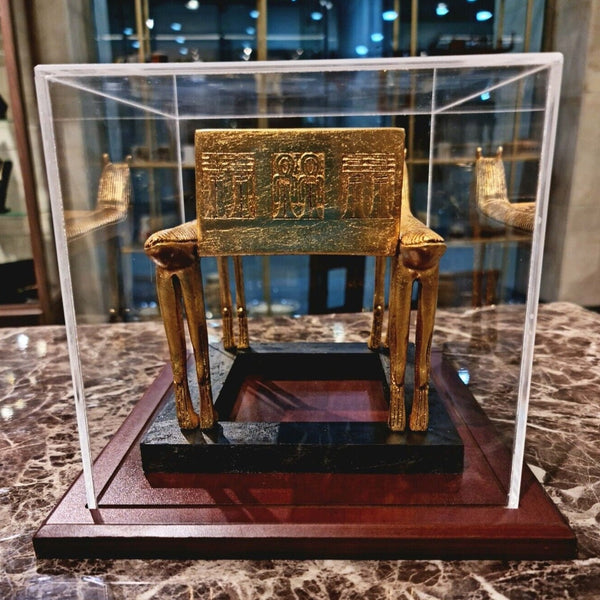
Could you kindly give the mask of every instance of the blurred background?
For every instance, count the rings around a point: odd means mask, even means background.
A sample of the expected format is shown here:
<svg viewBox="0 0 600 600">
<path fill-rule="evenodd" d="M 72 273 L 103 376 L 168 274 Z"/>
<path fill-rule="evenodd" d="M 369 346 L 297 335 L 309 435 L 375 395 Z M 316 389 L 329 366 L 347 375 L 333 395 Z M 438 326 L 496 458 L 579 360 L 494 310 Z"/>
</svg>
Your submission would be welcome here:
<svg viewBox="0 0 600 600">
<path fill-rule="evenodd" d="M 593 192 L 600 176 L 592 163 L 600 135 L 595 109 L 599 108 L 600 5 L 593 2 L 558 0 L 372 0 L 267 0 L 227 2 L 220 0 L 57 0 L 53 2 L 0 0 L 2 59 L 0 63 L 0 245 L 0 324 L 60 322 L 62 318 L 54 245 L 33 80 L 34 64 L 242 61 L 425 56 L 560 51 L 566 54 L 542 288 L 542 300 L 567 300 L 592 308 L 600 306 L 600 213 Z M 486 154 L 493 153 L 498 140 L 504 144 L 511 201 L 530 200 L 535 190 L 536 167 L 539 156 L 535 123 L 505 122 L 490 117 L 458 127 L 450 123 L 436 149 L 436 178 L 444 183 L 429 224 L 447 238 L 449 248 L 443 260 L 440 287 L 440 306 L 463 306 L 523 302 L 526 292 L 529 241 L 501 228 L 483 227 L 474 216 L 468 193 L 475 147 L 483 145 Z M 152 266 L 142 252 L 143 241 L 151 232 L 177 223 L 175 204 L 179 184 L 167 131 L 148 143 L 133 131 L 110 148 L 112 160 L 121 161 L 129 153 L 132 157 L 133 196 L 127 235 L 118 246 L 116 261 L 101 247 L 94 258 L 106 270 L 115 269 L 120 288 L 117 299 L 107 286 L 98 285 L 82 303 L 91 308 L 90 320 L 139 320 L 157 317 Z M 374 265 L 367 259 L 334 260 L 301 256 L 245 259 L 247 299 L 254 314 L 297 314 L 370 309 Z M 430 135 L 428 124 L 417 119 L 397 124 L 410 130 L 408 148 L 413 212 L 423 215 L 427 189 Z M 483 114 L 494 114 L 495 95 L 485 93 L 472 100 Z M 216 293 L 216 265 L 208 261 L 203 266 L 207 294 Z M 288 122 L 282 119 L 277 126 L 321 126 L 333 123 Z M 188 169 L 187 188 L 193 196 L 193 169 Z M 219 306 L 210 303 L 209 310 L 216 314 Z"/>
</svg>

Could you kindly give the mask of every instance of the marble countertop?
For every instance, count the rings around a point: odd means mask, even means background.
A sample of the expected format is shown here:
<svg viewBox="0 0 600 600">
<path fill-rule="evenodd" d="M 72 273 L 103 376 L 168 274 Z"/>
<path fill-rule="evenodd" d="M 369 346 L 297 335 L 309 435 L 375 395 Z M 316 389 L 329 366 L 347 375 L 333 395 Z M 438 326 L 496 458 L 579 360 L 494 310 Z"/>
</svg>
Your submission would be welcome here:
<svg viewBox="0 0 600 600">
<path fill-rule="evenodd" d="M 220 600 L 262 598 L 412 599 L 455 598 L 598 598 L 600 584 L 600 315 L 569 304 L 556 303 L 540 306 L 526 453 L 526 460 L 578 535 L 578 559 L 559 562 L 339 560 L 185 560 L 36 560 L 30 538 L 81 470 L 64 327 L 0 328 L 0 597 L 8 599 L 41 598 L 84 599 L 157 598 L 216 598 Z M 101 450 L 168 359 L 161 323 L 146 323 L 82 326 L 79 333 L 94 455 Z M 510 306 L 463 312 L 438 311 L 434 341 L 469 380 L 469 387 L 510 446 L 518 375 L 523 308 Z M 367 338 L 369 327 L 369 314 L 269 319 L 251 322 L 251 333 L 264 341 L 292 340 L 355 341 Z M 219 339 L 219 324 L 212 325 L 210 334 Z"/>
</svg>

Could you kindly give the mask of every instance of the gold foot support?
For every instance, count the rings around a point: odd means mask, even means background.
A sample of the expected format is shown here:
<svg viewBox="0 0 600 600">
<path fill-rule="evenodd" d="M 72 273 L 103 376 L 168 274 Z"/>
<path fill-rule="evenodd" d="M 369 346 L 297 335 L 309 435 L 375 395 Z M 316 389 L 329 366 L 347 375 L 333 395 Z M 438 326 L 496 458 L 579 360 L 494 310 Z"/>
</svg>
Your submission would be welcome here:
<svg viewBox="0 0 600 600">
<path fill-rule="evenodd" d="M 236 346 L 233 331 L 233 317 L 232 300 L 230 288 L 230 284 L 228 262 L 228 257 L 222 256 L 217 258 L 217 262 L 220 285 L 220 296 L 223 332 L 223 345 L 226 350 L 234 350 Z"/>
<path fill-rule="evenodd" d="M 239 349 L 249 349 L 249 340 L 247 314 L 246 308 L 242 260 L 241 256 L 235 256 L 233 257 L 236 288 L 236 305 L 238 320 L 239 337 L 238 344 Z"/>
<path fill-rule="evenodd" d="M 375 259 L 375 281 L 373 303 L 373 318 L 371 331 L 368 343 L 369 349 L 374 350 L 378 349 L 381 344 L 383 320 L 385 309 L 385 283 L 386 257 L 378 256 Z"/>
</svg>

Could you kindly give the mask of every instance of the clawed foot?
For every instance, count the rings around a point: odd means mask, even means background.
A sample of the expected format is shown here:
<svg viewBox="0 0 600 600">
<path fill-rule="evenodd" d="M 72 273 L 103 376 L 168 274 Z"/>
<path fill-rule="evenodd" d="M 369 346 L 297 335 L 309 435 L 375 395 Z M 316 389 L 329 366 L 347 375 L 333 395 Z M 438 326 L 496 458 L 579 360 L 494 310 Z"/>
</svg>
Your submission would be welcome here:
<svg viewBox="0 0 600 600">
<path fill-rule="evenodd" d="M 403 386 L 391 385 L 390 392 L 389 417 L 388 426 L 393 431 L 399 432 L 404 431 L 406 423 Z"/>
<path fill-rule="evenodd" d="M 426 431 L 428 427 L 429 416 L 428 397 L 428 387 L 426 386 L 423 388 L 416 388 L 413 397 L 413 403 L 409 423 L 410 430 L 415 431 Z"/>
<path fill-rule="evenodd" d="M 200 412 L 200 421 L 199 425 L 202 430 L 208 430 L 213 428 L 217 421 L 217 414 L 213 407 L 211 390 L 210 387 L 210 383 L 200 386 L 200 396 L 199 400 Z"/>
<path fill-rule="evenodd" d="M 180 384 L 175 383 L 175 400 L 177 417 L 180 428 L 184 430 L 192 430 L 197 428 L 200 423 L 200 419 L 198 415 L 192 407 L 191 399 L 189 395 L 189 391 Z"/>
</svg>

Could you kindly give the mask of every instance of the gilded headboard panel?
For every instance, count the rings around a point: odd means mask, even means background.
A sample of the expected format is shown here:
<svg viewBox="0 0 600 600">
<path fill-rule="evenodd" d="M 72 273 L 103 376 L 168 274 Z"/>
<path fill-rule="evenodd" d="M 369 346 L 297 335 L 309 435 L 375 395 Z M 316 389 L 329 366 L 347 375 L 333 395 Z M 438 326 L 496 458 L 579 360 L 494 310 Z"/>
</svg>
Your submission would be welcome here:
<svg viewBox="0 0 600 600">
<path fill-rule="evenodd" d="M 393 255 L 398 247 L 404 154 L 404 130 L 397 128 L 365 129 L 341 128 L 317 129 L 219 130 L 196 130 L 196 186 L 199 255 L 279 254 L 326 254 Z"/>
</svg>

